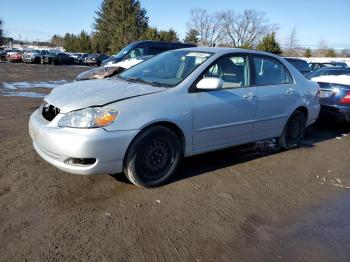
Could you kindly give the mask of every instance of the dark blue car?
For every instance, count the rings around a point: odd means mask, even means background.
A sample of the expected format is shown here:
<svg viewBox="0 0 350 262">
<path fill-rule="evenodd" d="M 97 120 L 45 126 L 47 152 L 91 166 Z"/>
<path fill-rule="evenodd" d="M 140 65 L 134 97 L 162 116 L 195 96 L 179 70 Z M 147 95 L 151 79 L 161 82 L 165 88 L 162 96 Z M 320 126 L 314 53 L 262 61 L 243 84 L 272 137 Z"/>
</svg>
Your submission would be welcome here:
<svg viewBox="0 0 350 262">
<path fill-rule="evenodd" d="M 142 41 L 134 42 L 128 45 L 115 55 L 112 56 L 108 59 L 102 62 L 101 66 L 104 66 L 109 63 L 117 63 L 123 60 L 133 58 L 137 58 L 141 56 L 153 56 L 161 53 L 166 51 L 183 48 L 194 47 L 196 46 L 191 44 L 177 43 L 157 41 L 152 41 L 146 40 L 148 41 Z"/>
<path fill-rule="evenodd" d="M 348 81 L 340 83 L 340 81 L 333 81 L 339 83 L 327 83 L 319 82 L 320 90 L 320 100 L 319 100 L 321 107 L 320 116 L 323 117 L 332 118 L 339 122 L 350 122 L 350 75 Z"/>
</svg>

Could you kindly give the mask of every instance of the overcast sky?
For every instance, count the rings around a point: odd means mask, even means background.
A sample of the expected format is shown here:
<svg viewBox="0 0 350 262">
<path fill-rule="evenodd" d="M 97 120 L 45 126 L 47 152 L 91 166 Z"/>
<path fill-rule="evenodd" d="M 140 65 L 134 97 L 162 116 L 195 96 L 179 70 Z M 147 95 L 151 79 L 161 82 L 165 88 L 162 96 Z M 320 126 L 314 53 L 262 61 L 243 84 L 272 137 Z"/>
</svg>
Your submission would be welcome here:
<svg viewBox="0 0 350 262">
<path fill-rule="evenodd" d="M 350 0 L 275 0 L 191 0 L 142 0 L 141 4 L 147 11 L 149 17 L 150 25 L 162 29 L 173 28 L 178 32 L 181 40 L 185 35 L 186 25 L 189 20 L 191 8 L 204 8 L 211 12 L 230 9 L 237 11 L 245 9 L 254 9 L 265 12 L 270 22 L 278 24 L 279 28 L 277 35 L 283 45 L 287 37 L 295 25 L 300 45 L 315 46 L 321 41 L 325 42 L 328 46 L 340 49 L 345 48 L 350 49 Z M 91 32 L 96 10 L 102 0 L 13 0 L 9 1 L 1 1 L 0 16 L 4 21 L 5 34 L 16 39 L 27 40 L 49 40 L 53 34 L 78 33 L 82 30 Z"/>
</svg>

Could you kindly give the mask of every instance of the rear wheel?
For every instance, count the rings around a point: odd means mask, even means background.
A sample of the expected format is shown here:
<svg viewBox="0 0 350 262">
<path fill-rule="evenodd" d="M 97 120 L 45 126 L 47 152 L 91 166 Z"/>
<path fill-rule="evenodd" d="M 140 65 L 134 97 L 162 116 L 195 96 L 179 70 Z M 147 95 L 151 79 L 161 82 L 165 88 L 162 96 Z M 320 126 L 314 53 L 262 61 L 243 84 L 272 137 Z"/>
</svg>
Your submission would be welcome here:
<svg viewBox="0 0 350 262">
<path fill-rule="evenodd" d="M 299 146 L 304 134 L 306 123 L 306 118 L 302 111 L 296 110 L 292 115 L 288 121 L 284 129 L 282 134 L 278 139 L 279 146 L 284 149 L 290 149 L 295 148 Z"/>
<path fill-rule="evenodd" d="M 182 158 L 182 145 L 177 135 L 170 129 L 160 126 L 155 126 L 147 129 L 138 135 L 132 143 L 127 152 L 124 163 L 124 173 L 129 180 L 134 184 L 138 186 L 149 187 L 159 186 L 165 183 L 175 172 Z"/>
</svg>

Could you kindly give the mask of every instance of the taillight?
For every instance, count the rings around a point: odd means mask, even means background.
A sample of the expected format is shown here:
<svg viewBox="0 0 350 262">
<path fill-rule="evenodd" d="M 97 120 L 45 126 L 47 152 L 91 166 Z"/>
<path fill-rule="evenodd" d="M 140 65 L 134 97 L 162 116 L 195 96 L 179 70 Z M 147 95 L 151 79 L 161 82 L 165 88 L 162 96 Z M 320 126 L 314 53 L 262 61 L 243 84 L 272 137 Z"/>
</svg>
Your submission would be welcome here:
<svg viewBox="0 0 350 262">
<path fill-rule="evenodd" d="M 350 104 L 350 92 L 348 92 L 345 97 L 343 97 L 340 101 L 340 103 L 346 104 Z"/>
</svg>

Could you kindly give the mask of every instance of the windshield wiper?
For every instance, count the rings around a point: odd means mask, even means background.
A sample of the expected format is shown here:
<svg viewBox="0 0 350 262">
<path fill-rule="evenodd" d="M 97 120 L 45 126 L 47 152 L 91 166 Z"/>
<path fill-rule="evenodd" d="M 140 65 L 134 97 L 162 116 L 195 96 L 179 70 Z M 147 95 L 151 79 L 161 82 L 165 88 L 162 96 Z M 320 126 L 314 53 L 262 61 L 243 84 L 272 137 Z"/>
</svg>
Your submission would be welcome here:
<svg viewBox="0 0 350 262">
<path fill-rule="evenodd" d="M 150 81 L 142 79 L 137 77 L 138 78 L 129 78 L 123 77 L 119 75 L 116 76 L 116 77 L 125 81 L 136 83 L 142 83 L 153 86 L 160 87 L 172 87 L 171 85 L 164 83 L 154 81 Z"/>
</svg>

